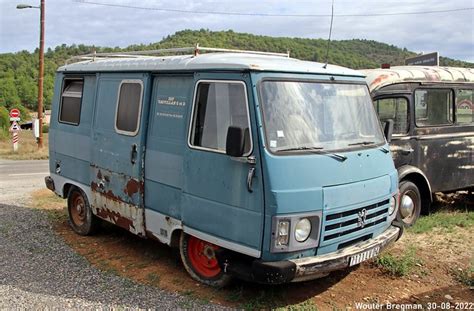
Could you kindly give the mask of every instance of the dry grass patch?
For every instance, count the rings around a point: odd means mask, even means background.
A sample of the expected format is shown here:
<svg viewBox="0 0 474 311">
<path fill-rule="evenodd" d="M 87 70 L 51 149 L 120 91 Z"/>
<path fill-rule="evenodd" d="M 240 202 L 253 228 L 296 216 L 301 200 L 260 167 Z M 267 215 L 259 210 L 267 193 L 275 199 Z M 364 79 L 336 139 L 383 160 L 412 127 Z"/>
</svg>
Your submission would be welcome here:
<svg viewBox="0 0 474 311">
<path fill-rule="evenodd" d="M 0 158 L 14 160 L 33 160 L 48 159 L 49 155 L 48 148 L 48 133 L 43 134 L 43 143 L 44 147 L 40 150 L 38 150 L 35 137 L 33 135 L 32 131 L 23 130 L 19 134 L 19 147 L 17 152 L 13 152 L 13 147 L 12 143 L 11 134 L 8 138 L 0 140 Z"/>
</svg>

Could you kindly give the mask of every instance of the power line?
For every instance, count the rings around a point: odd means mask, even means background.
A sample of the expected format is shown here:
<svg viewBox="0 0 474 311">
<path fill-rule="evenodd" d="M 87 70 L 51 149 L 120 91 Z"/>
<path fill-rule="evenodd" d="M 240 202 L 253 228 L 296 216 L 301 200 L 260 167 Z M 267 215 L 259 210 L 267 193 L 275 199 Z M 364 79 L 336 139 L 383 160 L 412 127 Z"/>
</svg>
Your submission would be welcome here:
<svg viewBox="0 0 474 311">
<path fill-rule="evenodd" d="M 88 4 L 92 5 L 112 7 L 144 10 L 168 12 L 192 14 L 228 15 L 241 16 L 277 17 L 330 17 L 332 14 L 283 14 L 263 13 L 241 12 L 210 11 L 187 10 L 179 9 L 162 8 L 139 6 L 120 4 L 105 3 L 83 0 L 73 0 L 74 2 Z M 380 13 L 354 14 L 335 14 L 334 17 L 364 17 L 387 16 L 412 15 L 432 14 L 454 12 L 474 10 L 474 7 L 468 7 L 464 8 L 441 10 L 422 11 L 406 12 Z"/>
</svg>

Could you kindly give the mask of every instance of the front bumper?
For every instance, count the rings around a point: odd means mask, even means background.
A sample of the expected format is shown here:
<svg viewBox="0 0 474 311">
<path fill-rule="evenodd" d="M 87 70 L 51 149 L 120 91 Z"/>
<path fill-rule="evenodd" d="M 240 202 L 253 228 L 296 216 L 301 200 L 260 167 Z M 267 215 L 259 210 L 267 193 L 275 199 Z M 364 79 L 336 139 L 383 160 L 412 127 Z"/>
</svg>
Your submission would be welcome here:
<svg viewBox="0 0 474 311">
<path fill-rule="evenodd" d="M 227 272 L 248 280 L 260 283 L 275 284 L 304 281 L 318 278 L 326 276 L 330 272 L 347 268 L 351 265 L 351 258 L 357 257 L 357 262 L 363 261 L 380 252 L 398 239 L 402 234 L 404 227 L 395 223 L 386 230 L 386 231 L 374 238 L 364 241 L 358 243 L 338 251 L 322 255 L 281 261 L 273 262 L 267 262 L 259 260 L 254 260 L 251 264 L 249 269 L 243 269 L 245 265 L 239 264 L 233 265 L 231 260 L 226 261 L 226 268 Z"/>
<path fill-rule="evenodd" d="M 295 264 L 296 268 L 295 274 L 292 282 L 302 281 L 317 278 L 322 274 L 326 274 L 332 271 L 343 269 L 349 267 L 351 258 L 361 255 L 365 252 L 373 249 L 377 254 L 399 238 L 402 232 L 400 227 L 391 226 L 387 230 L 377 237 L 364 241 L 358 243 L 346 248 L 339 250 L 335 252 L 318 256 L 289 260 Z"/>
</svg>

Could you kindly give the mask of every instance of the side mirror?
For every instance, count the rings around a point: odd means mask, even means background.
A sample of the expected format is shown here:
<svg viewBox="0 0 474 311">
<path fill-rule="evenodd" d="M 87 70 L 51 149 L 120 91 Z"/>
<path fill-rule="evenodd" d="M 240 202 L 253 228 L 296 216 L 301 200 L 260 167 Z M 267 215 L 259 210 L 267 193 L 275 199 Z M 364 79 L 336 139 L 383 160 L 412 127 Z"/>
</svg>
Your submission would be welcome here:
<svg viewBox="0 0 474 311">
<path fill-rule="evenodd" d="M 226 154 L 233 157 L 240 157 L 244 154 L 245 142 L 245 129 L 239 127 L 233 126 L 229 126 L 227 133 L 226 142 Z"/>
<path fill-rule="evenodd" d="M 387 119 L 384 123 L 384 134 L 386 138 L 387 142 L 389 142 L 390 144 L 392 136 L 394 127 L 394 120 L 392 119 Z"/>
</svg>

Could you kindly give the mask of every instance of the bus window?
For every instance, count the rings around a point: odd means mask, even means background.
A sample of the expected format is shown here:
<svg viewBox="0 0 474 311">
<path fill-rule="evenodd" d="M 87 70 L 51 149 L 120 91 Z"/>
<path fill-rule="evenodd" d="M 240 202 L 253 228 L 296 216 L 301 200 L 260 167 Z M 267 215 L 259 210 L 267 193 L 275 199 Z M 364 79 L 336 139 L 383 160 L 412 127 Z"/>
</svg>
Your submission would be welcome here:
<svg viewBox="0 0 474 311">
<path fill-rule="evenodd" d="M 452 124 L 453 122 L 452 90 L 448 89 L 419 89 L 415 91 L 415 109 L 416 125 L 422 127 Z"/>
<path fill-rule="evenodd" d="M 461 89 L 457 90 L 456 99 L 456 122 L 460 124 L 474 124 L 474 114 L 473 93 L 473 89 Z"/>
<path fill-rule="evenodd" d="M 375 101 L 375 106 L 381 122 L 383 123 L 390 119 L 394 120 L 394 127 L 393 134 L 406 134 L 408 131 L 408 102 L 406 98 L 384 98 Z"/>
</svg>

